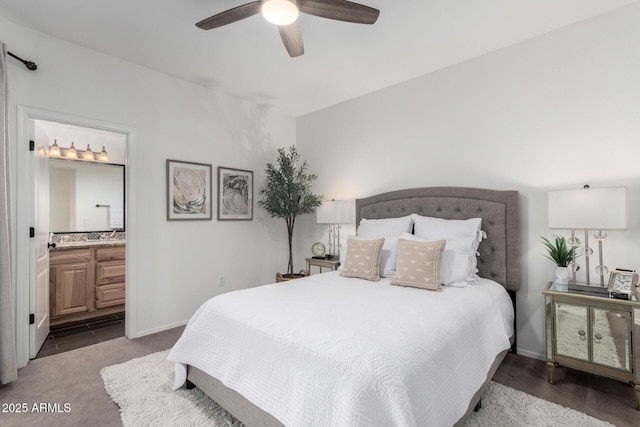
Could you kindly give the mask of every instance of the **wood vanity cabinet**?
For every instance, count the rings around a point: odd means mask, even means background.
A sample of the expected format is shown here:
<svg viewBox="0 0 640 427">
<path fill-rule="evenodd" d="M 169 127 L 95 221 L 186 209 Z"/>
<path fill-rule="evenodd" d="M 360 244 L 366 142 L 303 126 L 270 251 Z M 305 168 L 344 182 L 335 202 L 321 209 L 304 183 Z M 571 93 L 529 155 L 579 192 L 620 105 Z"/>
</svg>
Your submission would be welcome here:
<svg viewBox="0 0 640 427">
<path fill-rule="evenodd" d="M 52 325 L 95 317 L 118 312 L 124 311 L 125 295 L 125 246 L 96 246 L 87 248 L 56 250 L 50 251 L 50 321 Z"/>
<path fill-rule="evenodd" d="M 93 287 L 94 266 L 92 262 L 92 248 L 85 248 L 54 252 L 50 252 L 50 309 L 51 317 L 87 312 L 95 310 Z"/>
</svg>

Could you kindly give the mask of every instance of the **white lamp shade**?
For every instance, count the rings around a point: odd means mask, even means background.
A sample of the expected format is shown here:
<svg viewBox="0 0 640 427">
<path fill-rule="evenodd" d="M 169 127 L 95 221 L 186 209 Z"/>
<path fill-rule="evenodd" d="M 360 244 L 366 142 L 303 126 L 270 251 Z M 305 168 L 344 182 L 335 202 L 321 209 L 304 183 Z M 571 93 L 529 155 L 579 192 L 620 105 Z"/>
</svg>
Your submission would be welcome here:
<svg viewBox="0 0 640 427">
<path fill-rule="evenodd" d="M 548 191 L 548 228 L 577 229 L 626 229 L 628 225 L 628 193 L 626 187 L 617 187 L 613 188 L 592 188 L 573 190 Z"/>
<path fill-rule="evenodd" d="M 325 201 L 317 210 L 317 223 L 322 224 L 344 224 L 351 223 L 353 220 L 352 202 L 341 200 L 333 200 L 329 201 Z"/>
</svg>

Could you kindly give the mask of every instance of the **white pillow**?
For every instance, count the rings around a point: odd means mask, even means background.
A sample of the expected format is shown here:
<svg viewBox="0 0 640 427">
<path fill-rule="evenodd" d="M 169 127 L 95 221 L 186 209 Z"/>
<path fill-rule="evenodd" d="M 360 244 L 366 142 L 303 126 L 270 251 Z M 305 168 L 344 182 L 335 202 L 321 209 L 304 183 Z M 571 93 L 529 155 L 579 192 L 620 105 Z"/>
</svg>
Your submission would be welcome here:
<svg viewBox="0 0 640 427">
<path fill-rule="evenodd" d="M 389 278 L 394 277 L 396 273 L 397 263 L 398 242 L 399 236 L 393 237 L 385 237 L 380 260 L 380 276 Z M 345 262 L 348 248 L 348 242 L 350 239 L 361 240 L 368 240 L 369 238 L 358 236 L 347 236 L 347 244 L 343 245 L 347 248 L 347 250 L 341 251 L 340 256 L 340 267 L 337 269 L 341 270 Z"/>
<path fill-rule="evenodd" d="M 361 219 L 361 220 L 356 233 L 359 237 L 373 238 L 398 236 L 404 232 L 410 233 L 412 230 L 413 222 L 412 215 L 409 215 L 397 218 L 375 219 Z"/>
<path fill-rule="evenodd" d="M 414 234 L 418 237 L 430 240 L 445 240 L 469 237 L 474 238 L 473 252 L 473 256 L 472 260 L 473 264 L 474 276 L 477 271 L 477 263 L 478 247 L 480 243 L 487 235 L 481 229 L 482 218 L 473 218 L 465 220 L 452 220 L 422 216 L 415 214 L 411 214 L 414 224 Z"/>
<path fill-rule="evenodd" d="M 415 225 L 414 230 L 414 234 L 418 237 L 434 240 L 444 240 L 465 237 L 471 237 L 478 240 L 478 244 L 482 240 L 483 234 L 480 229 L 482 220 L 481 218 L 475 218 L 464 220 L 449 220 L 445 219 L 421 216 L 422 215 L 412 214 L 412 218 Z"/>
<path fill-rule="evenodd" d="M 475 258 L 474 241 L 473 237 L 462 237 L 447 240 L 442 256 L 440 274 L 441 283 L 446 286 L 459 287 L 466 287 L 469 283 L 473 283 L 477 279 L 476 272 L 476 268 L 474 262 Z M 423 242 L 432 240 L 420 238 L 408 233 L 403 233 L 400 237 L 400 239 Z"/>
</svg>

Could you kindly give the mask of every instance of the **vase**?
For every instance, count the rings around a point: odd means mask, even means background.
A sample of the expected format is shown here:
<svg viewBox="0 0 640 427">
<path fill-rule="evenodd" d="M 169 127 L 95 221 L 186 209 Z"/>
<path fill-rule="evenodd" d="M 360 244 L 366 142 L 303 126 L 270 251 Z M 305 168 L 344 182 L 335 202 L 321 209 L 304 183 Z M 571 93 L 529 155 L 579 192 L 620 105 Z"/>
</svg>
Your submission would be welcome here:
<svg viewBox="0 0 640 427">
<path fill-rule="evenodd" d="M 554 274 L 554 283 L 565 285 L 568 284 L 571 278 L 571 274 L 569 268 L 567 267 L 556 266 Z"/>
</svg>

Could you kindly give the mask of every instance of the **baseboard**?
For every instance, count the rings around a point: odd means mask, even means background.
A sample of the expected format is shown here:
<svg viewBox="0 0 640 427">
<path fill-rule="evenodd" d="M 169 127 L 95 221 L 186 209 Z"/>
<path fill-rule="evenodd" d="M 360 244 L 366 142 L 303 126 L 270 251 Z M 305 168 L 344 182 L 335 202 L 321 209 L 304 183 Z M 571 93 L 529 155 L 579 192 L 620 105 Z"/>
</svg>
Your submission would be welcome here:
<svg viewBox="0 0 640 427">
<path fill-rule="evenodd" d="M 127 337 L 130 338 L 138 338 L 156 333 L 161 332 L 178 327 L 186 325 L 188 323 L 189 319 L 177 322 L 171 324 L 163 325 L 159 327 L 149 329 L 137 332 L 134 337 Z"/>
<path fill-rule="evenodd" d="M 522 355 L 528 357 L 540 360 L 546 360 L 546 356 L 544 354 L 540 354 L 519 348 L 518 349 L 517 351 L 518 355 Z"/>
</svg>

